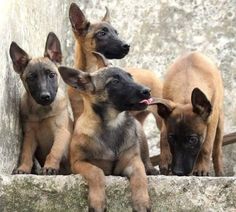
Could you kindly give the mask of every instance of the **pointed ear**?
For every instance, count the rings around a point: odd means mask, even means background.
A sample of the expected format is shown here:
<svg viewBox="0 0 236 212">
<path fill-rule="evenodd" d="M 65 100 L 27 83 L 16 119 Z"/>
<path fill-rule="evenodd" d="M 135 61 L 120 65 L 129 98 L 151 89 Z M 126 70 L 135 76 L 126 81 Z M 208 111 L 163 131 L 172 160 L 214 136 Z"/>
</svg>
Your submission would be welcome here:
<svg viewBox="0 0 236 212">
<path fill-rule="evenodd" d="M 102 21 L 104 21 L 110 23 L 110 13 L 108 8 L 106 6 L 105 9 L 106 7 L 106 12 L 103 18 L 102 17 Z"/>
<path fill-rule="evenodd" d="M 62 61 L 62 54 L 60 42 L 55 33 L 51 32 L 50 32 L 47 37 L 45 48 L 44 56 L 47 57 L 54 62 L 61 63 Z"/>
<path fill-rule="evenodd" d="M 12 42 L 10 46 L 10 50 L 9 51 L 11 59 L 12 59 L 13 65 L 14 70 L 19 74 L 21 74 L 24 70 L 30 60 L 30 59 L 27 53 L 22 49 L 14 42 Z"/>
<path fill-rule="evenodd" d="M 175 107 L 175 103 L 169 100 L 158 98 L 154 98 L 151 104 L 149 105 L 157 105 L 157 111 L 160 116 L 164 119 L 167 119 L 170 115 L 174 109 Z"/>
<path fill-rule="evenodd" d="M 212 111 L 212 106 L 210 102 L 207 98 L 205 94 L 198 88 L 194 88 L 192 92 L 191 100 L 193 108 L 193 112 L 199 115 L 203 118 L 203 119 L 205 122 L 211 113 Z"/>
<path fill-rule="evenodd" d="M 106 67 L 111 66 L 111 64 L 104 56 L 104 55 L 98 52 L 94 51 L 92 51 L 92 54 L 96 57 L 97 61 L 97 65 L 98 69 Z"/>
<path fill-rule="evenodd" d="M 82 71 L 67 67 L 63 66 L 60 66 L 58 69 L 62 78 L 66 84 L 77 89 L 81 91 L 93 91 L 94 89 L 90 74 Z"/>
<path fill-rule="evenodd" d="M 69 13 L 69 17 L 73 31 L 80 36 L 82 36 L 86 34 L 88 30 L 90 24 L 86 19 L 83 13 L 78 6 L 74 3 L 73 2 L 70 6 Z"/>
</svg>

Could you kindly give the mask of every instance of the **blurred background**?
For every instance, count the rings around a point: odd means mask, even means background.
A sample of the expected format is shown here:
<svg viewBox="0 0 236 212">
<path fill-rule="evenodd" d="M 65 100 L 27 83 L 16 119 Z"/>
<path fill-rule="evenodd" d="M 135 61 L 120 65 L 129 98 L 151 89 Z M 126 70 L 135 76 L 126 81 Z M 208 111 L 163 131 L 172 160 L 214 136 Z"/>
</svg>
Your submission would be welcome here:
<svg viewBox="0 0 236 212">
<path fill-rule="evenodd" d="M 19 104 L 20 96 L 23 90 L 19 77 L 13 70 L 9 54 L 10 43 L 14 41 L 33 57 L 43 55 L 46 38 L 47 34 L 51 31 L 55 32 L 61 41 L 65 65 L 73 66 L 74 50 L 74 39 L 68 16 L 69 5 L 75 1 L 84 12 L 88 20 L 92 22 L 100 21 L 105 13 L 105 5 L 109 8 L 111 15 L 111 23 L 117 30 L 120 36 L 131 45 L 130 53 L 121 60 L 113 60 L 112 64 L 124 67 L 135 67 L 153 70 L 162 80 L 166 70 L 176 57 L 188 51 L 197 50 L 202 52 L 213 60 L 221 71 L 225 88 L 225 133 L 236 131 L 236 5 L 236 0 L 193 0 L 189 1 L 179 0 L 154 0 L 150 1 L 122 0 L 117 1 L 107 0 L 57 0 L 53 1 L 43 0 L 0 0 L 0 65 L 1 69 L 0 76 L 0 155 L 0 173 L 11 173 L 18 160 L 22 135 L 19 122 Z M 154 123 L 154 119 L 151 115 L 145 123 L 145 131 L 148 138 L 151 155 L 155 155 L 159 152 L 157 145 L 159 138 L 159 133 Z M 224 147 L 226 171 L 227 175 L 236 175 L 236 144 Z"/>
</svg>

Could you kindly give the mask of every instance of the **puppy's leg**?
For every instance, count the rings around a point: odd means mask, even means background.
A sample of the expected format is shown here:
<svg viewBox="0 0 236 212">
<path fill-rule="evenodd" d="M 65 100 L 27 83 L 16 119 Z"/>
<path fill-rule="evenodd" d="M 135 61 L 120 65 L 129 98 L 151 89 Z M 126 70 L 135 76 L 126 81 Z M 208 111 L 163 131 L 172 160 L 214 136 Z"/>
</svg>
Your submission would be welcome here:
<svg viewBox="0 0 236 212">
<path fill-rule="evenodd" d="M 157 175 L 159 174 L 158 170 L 155 169 L 152 164 L 150 160 L 149 153 L 148 143 L 145 135 L 143 131 L 144 130 L 140 128 L 140 130 L 139 130 L 141 134 L 140 145 L 140 149 L 141 157 L 145 167 L 146 174 L 149 175 Z"/>
<path fill-rule="evenodd" d="M 170 150 L 169 144 L 167 138 L 166 129 L 164 124 L 163 123 L 160 137 L 160 166 L 159 164 L 161 174 L 166 175 L 168 175 L 170 173 L 170 169 L 171 165 L 172 157 Z"/>
<path fill-rule="evenodd" d="M 24 137 L 23 144 L 20 161 L 20 166 L 16 169 L 13 170 L 13 174 L 30 174 L 33 164 L 33 158 L 35 151 L 37 147 L 37 144 L 33 130 L 29 130 L 31 131 L 26 131 Z"/>
<path fill-rule="evenodd" d="M 59 129 L 55 131 L 54 140 L 54 142 L 50 152 L 47 156 L 43 169 L 41 170 L 42 174 L 47 175 L 53 175 L 58 173 L 60 167 L 60 163 L 63 156 L 64 154 L 68 152 L 69 144 L 71 136 L 71 133 L 65 128 L 59 128 Z"/>
<path fill-rule="evenodd" d="M 73 173 L 77 174 L 81 174 L 86 180 L 88 182 L 89 190 L 88 198 L 89 202 L 89 211 L 92 212 L 102 212 L 106 210 L 105 205 L 105 176 L 103 170 L 87 162 L 80 161 L 76 161 L 72 166 Z"/>
<path fill-rule="evenodd" d="M 224 125 L 224 116 L 223 112 L 221 112 L 218 123 L 214 145 L 213 150 L 213 161 L 215 173 L 216 176 L 222 176 L 224 175 L 223 166 L 223 160 L 222 145 L 223 141 Z"/>
<path fill-rule="evenodd" d="M 124 174 L 129 178 L 130 182 L 131 191 L 133 207 L 133 211 L 136 212 L 146 212 L 151 211 L 150 208 L 148 191 L 147 186 L 147 178 L 145 172 L 145 170 L 143 164 L 139 155 L 135 155 L 129 162 L 124 170 Z"/>
<path fill-rule="evenodd" d="M 216 135 L 216 130 L 218 122 L 218 119 L 214 119 L 214 117 L 212 117 L 212 122 L 208 125 L 206 137 L 204 143 L 203 143 L 199 154 L 195 165 L 193 174 L 197 176 L 209 176 L 210 164 L 210 162 L 213 146 Z"/>
</svg>

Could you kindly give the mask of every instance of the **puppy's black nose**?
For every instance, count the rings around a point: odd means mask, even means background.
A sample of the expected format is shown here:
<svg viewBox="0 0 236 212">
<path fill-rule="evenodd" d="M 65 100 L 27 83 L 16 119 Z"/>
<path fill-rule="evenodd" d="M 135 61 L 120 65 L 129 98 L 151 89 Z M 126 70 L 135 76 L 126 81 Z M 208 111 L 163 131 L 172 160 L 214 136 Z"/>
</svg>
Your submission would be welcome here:
<svg viewBox="0 0 236 212">
<path fill-rule="evenodd" d="M 128 51 L 129 51 L 130 45 L 126 44 L 123 44 L 122 47 L 123 50 Z"/>
<path fill-rule="evenodd" d="M 140 92 L 144 98 L 150 98 L 151 94 L 150 96 L 151 89 L 147 88 L 143 88 Z"/>
<path fill-rule="evenodd" d="M 51 97 L 49 92 L 43 92 L 42 94 L 41 92 L 40 98 L 41 100 L 46 101 L 50 100 L 50 96 Z"/>
</svg>

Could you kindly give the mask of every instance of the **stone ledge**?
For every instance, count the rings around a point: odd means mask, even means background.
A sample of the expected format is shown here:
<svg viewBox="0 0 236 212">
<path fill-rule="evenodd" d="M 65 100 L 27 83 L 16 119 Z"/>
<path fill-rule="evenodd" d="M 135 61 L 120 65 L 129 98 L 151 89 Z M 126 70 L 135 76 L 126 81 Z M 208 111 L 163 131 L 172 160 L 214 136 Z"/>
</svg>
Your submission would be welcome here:
<svg viewBox="0 0 236 212">
<path fill-rule="evenodd" d="M 62 176 L 38 176 L 30 175 L 26 176 L 22 175 L 15 176 L 5 175 L 0 175 L 0 211 L 6 212 L 21 211 L 64 211 L 68 212 L 73 211 L 87 211 L 87 187 L 85 182 L 80 175 Z M 152 211 L 236 211 L 236 177 L 223 177 L 219 178 L 209 177 L 174 177 L 158 176 L 156 177 L 148 177 L 149 185 L 149 192 L 151 199 Z M 129 183 L 125 177 L 106 177 L 106 188 L 108 212 L 131 211 Z"/>
</svg>

